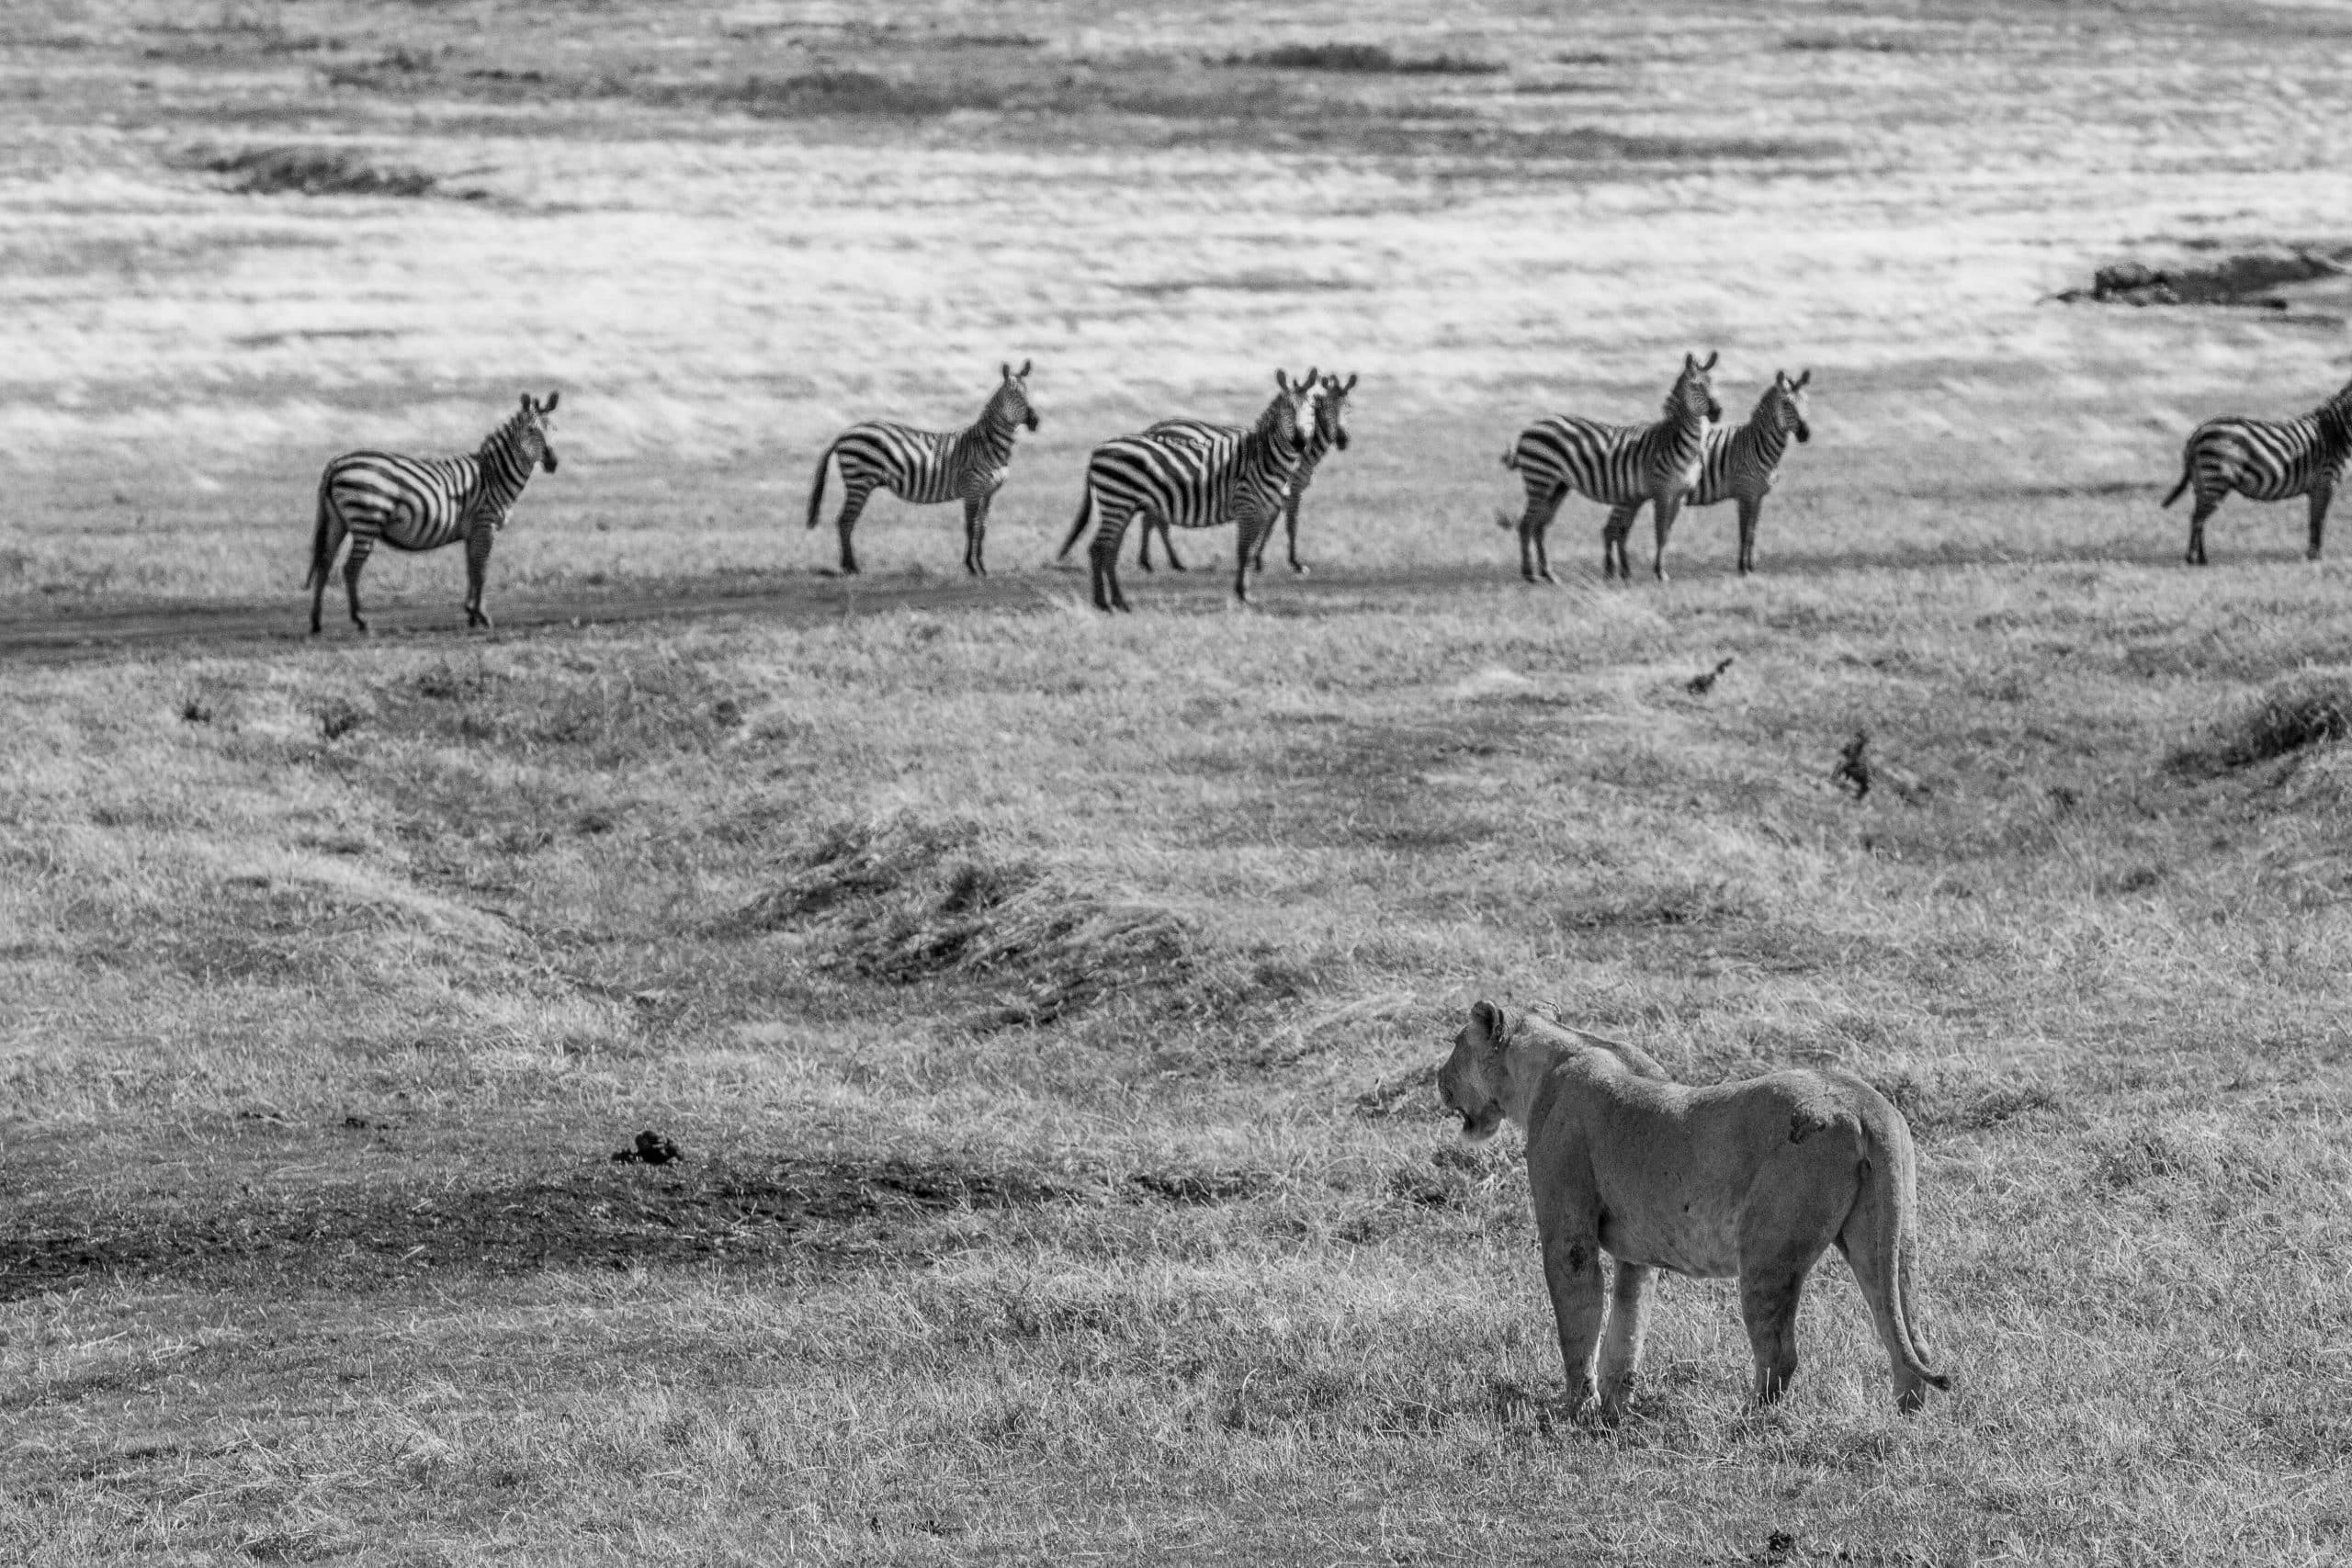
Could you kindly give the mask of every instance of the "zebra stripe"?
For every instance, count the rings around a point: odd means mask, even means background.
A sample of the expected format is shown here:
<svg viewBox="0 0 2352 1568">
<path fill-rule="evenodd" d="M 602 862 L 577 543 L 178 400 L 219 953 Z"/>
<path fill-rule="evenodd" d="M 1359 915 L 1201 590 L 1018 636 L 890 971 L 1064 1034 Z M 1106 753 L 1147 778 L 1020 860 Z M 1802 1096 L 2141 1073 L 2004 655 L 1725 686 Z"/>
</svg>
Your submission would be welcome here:
<svg viewBox="0 0 2352 1568">
<path fill-rule="evenodd" d="M 1715 425 L 1705 432 L 1701 477 L 1684 503 L 1690 508 L 1712 506 L 1730 498 L 1738 504 L 1738 573 L 1753 571 L 1755 534 L 1762 502 L 1775 482 L 1792 433 L 1799 443 L 1810 442 L 1804 391 L 1810 379 L 1810 369 L 1792 381 L 1781 370 L 1760 398 L 1748 422 L 1734 430 Z"/>
<path fill-rule="evenodd" d="M 2270 502 L 2308 495 L 2307 559 L 2321 558 L 2325 520 L 2334 490 L 2343 482 L 2352 453 L 2352 382 L 2304 415 L 2282 422 L 2225 416 L 2200 423 L 2184 446 L 2182 478 L 2161 504 L 2167 508 L 2193 485 L 2195 495 L 2187 555 L 2188 564 L 2207 565 L 2203 529 L 2208 519 L 2233 490 L 2253 501 Z"/>
<path fill-rule="evenodd" d="M 808 528 L 819 526 L 829 461 L 838 461 L 844 494 L 837 521 L 842 572 L 852 575 L 861 570 L 852 546 L 852 532 L 874 489 L 884 488 L 912 504 L 935 504 L 961 499 L 965 511 L 965 570 L 971 575 L 986 576 L 983 555 L 986 523 L 992 498 L 1007 478 L 1017 426 L 1037 431 L 1040 422 L 1027 396 L 1025 379 L 1034 363 L 1026 360 L 1017 373 L 1007 364 L 1001 367 L 1001 380 L 974 423 L 955 431 L 935 432 L 891 423 L 873 422 L 857 424 L 840 434 L 820 457 L 808 502 Z"/>
<path fill-rule="evenodd" d="M 465 539 L 468 580 L 465 605 L 469 626 L 492 626 L 482 604 L 486 570 L 493 540 L 537 467 L 554 473 L 558 458 L 548 440 L 548 418 L 557 407 L 560 392 L 538 403 L 525 392 L 518 411 L 485 439 L 474 456 L 427 460 L 363 449 L 329 462 L 320 479 L 311 572 L 305 585 L 313 594 L 310 628 L 315 636 L 322 631 L 322 602 L 335 556 L 347 534 L 352 544 L 343 571 L 352 622 L 361 634 L 368 629 L 362 614 L 358 584 L 363 567 L 378 542 L 403 551 L 428 551 Z"/>
<path fill-rule="evenodd" d="M 1346 450 L 1350 440 L 1344 419 L 1346 400 L 1360 378 L 1351 373 L 1343 383 L 1336 372 L 1321 377 L 1315 386 L 1315 428 L 1283 500 L 1288 561 L 1295 573 L 1305 574 L 1307 570 L 1299 558 L 1296 546 L 1298 508 L 1320 462 L 1333 449 Z M 1190 418 L 1161 421 L 1148 428 L 1146 434 L 1170 434 L 1195 441 L 1211 441 L 1228 436 L 1238 440 L 1244 433 L 1239 427 L 1218 425 Z M 1168 524 L 1156 516 L 1146 516 L 1141 529 L 1136 565 L 1151 571 L 1150 547 L 1152 529 L 1157 526 L 1170 570 L 1186 570 L 1174 551 Z M 1265 547 L 1272 534 L 1270 528 L 1259 546 L 1250 566 L 1253 571 L 1261 571 Z"/>
<path fill-rule="evenodd" d="M 1099 610 L 1129 610 L 1116 575 L 1116 557 L 1129 521 L 1137 514 L 1158 517 L 1177 527 L 1211 527 L 1231 522 L 1239 525 L 1234 587 L 1237 599 L 1248 603 L 1247 573 L 1253 551 L 1272 527 L 1311 433 L 1315 374 L 1296 382 L 1277 370 L 1278 391 L 1250 430 L 1238 438 L 1190 439 L 1175 434 L 1136 434 L 1104 443 L 1091 455 L 1081 508 L 1057 558 L 1067 555 L 1091 521 L 1095 531 L 1090 550 L 1094 604 Z"/>
<path fill-rule="evenodd" d="M 1623 541 L 1641 505 L 1652 504 L 1657 547 L 1653 571 L 1664 581 L 1663 554 L 1675 517 L 1699 477 L 1705 429 L 1722 412 L 1713 394 L 1710 373 L 1718 356 L 1713 353 L 1703 364 L 1690 354 L 1656 423 L 1620 427 L 1573 416 L 1552 416 L 1525 428 L 1502 465 L 1521 471 L 1526 491 L 1526 507 L 1517 522 L 1522 574 L 1527 581 L 1553 581 L 1544 536 L 1560 504 L 1572 489 L 1613 509 L 1604 527 L 1604 576 L 1631 575 Z M 1498 516 L 1502 526 L 1514 526 L 1508 513 Z"/>
</svg>

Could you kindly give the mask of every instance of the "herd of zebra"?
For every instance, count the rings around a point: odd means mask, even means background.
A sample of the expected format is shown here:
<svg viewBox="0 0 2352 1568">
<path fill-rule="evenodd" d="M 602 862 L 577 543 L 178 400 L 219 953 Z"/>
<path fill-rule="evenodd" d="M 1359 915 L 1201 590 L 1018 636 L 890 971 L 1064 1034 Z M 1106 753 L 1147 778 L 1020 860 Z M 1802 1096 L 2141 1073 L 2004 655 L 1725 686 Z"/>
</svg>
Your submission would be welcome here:
<svg viewBox="0 0 2352 1568">
<path fill-rule="evenodd" d="M 1560 414 L 1528 425 L 1501 460 L 1524 481 L 1525 503 L 1515 522 L 1522 577 L 1552 582 L 1544 536 L 1562 502 L 1573 491 L 1610 508 L 1602 535 L 1604 577 L 1632 576 L 1624 544 L 1642 505 L 1653 509 L 1655 575 L 1663 581 L 1668 536 L 1681 508 L 1737 502 L 1739 573 L 1754 570 L 1756 524 L 1791 440 L 1810 440 L 1805 395 L 1812 374 L 1777 372 L 1745 425 L 1724 428 L 1711 378 L 1718 355 L 1687 355 L 1657 422 L 1625 426 Z M 1303 573 L 1296 538 L 1299 501 L 1323 458 L 1349 446 L 1345 409 L 1358 377 L 1276 371 L 1275 394 L 1250 426 L 1172 418 L 1096 446 L 1089 460 L 1080 510 L 1057 558 L 1066 558 L 1091 524 L 1091 599 L 1100 611 L 1128 611 L 1116 564 L 1129 524 L 1141 520 L 1137 565 L 1149 571 L 1151 533 L 1158 529 L 1170 567 L 1182 571 L 1170 530 L 1238 525 L 1233 592 L 1244 604 L 1278 517 L 1287 523 L 1289 564 Z M 314 635 L 338 550 L 350 538 L 343 572 L 353 625 L 364 634 L 358 578 L 376 544 L 418 552 L 466 541 L 468 626 L 490 627 L 482 592 L 492 542 L 536 468 L 557 469 L 548 425 L 559 399 L 524 394 L 518 409 L 469 456 L 428 460 L 368 450 L 336 457 L 321 476 L 309 581 Z M 1024 364 L 1001 366 L 1000 382 L 972 425 L 944 433 L 880 421 L 852 425 L 819 457 L 807 525 L 819 526 L 829 464 L 839 468 L 844 499 L 836 518 L 842 572 L 857 573 L 852 530 L 876 488 L 916 504 L 964 503 L 966 572 L 982 577 L 989 505 L 1010 471 L 1016 430 L 1039 428 Z M 2319 558 L 2328 503 L 2352 457 L 2352 382 L 2314 410 L 2285 422 L 2226 416 L 2201 423 L 2186 442 L 2181 479 L 2162 504 L 2195 490 L 2187 559 L 2205 565 L 2204 524 L 2230 492 L 2264 502 L 2309 497 L 2308 558 Z"/>
</svg>

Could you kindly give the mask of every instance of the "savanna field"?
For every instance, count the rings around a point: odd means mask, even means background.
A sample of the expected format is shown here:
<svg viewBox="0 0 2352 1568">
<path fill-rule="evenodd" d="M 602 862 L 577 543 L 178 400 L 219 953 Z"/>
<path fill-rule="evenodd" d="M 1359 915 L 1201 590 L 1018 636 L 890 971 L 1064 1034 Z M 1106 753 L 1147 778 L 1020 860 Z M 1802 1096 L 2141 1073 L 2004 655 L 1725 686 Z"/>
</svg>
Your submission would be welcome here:
<svg viewBox="0 0 2352 1568">
<path fill-rule="evenodd" d="M 1167 5 L 17 0 L 0 28 L 0 1545 L 22 1562 L 2329 1563 L 2352 1560 L 2352 536 L 2306 562 L 2303 505 L 2223 504 L 2202 570 L 2182 565 L 2181 440 L 2204 417 L 2304 412 L 2347 378 L 2352 14 L 2338 5 Z M 1567 1416 L 1516 1134 L 1464 1146 L 1430 1075 L 1480 997 L 1621 1035 L 1700 1085 L 1803 1063 L 1850 1068 L 1900 1106 L 1918 1140 L 1923 1337 L 1959 1386 L 1903 1418 L 1851 1272 L 1833 1256 L 1812 1277 L 1793 1392 L 1759 1412 L 1733 1281 L 1667 1280 L 1631 1413 L 1614 1429 Z M 1251 610 L 1228 605 L 1231 531 L 1180 538 L 1190 573 L 1124 571 L 1136 615 L 1106 619 L 1054 561 L 1094 444 L 1173 413 L 1247 420 L 1281 367 L 1357 373 L 1351 432 L 1304 502 L 1299 579 L 1272 551 Z M 1730 506 L 1683 513 L 1665 583 L 1599 580 L 1600 507 L 1571 498 L 1550 532 L 1557 589 L 1520 582 L 1501 451 L 1541 413 L 1651 420 L 1685 353 L 1713 352 L 1726 419 L 1807 367 L 1813 441 L 1791 449 L 1742 579 Z M 533 479 L 489 567 L 494 637 L 463 630 L 461 552 L 373 558 L 368 639 L 301 592 L 320 468 L 352 447 L 469 453 L 525 392 L 560 390 L 560 471 Z M 816 456 L 855 418 L 958 425 L 1024 357 L 1038 413 L 990 519 L 988 581 L 965 583 L 956 511 L 876 499 L 850 581 L 803 520 Z M 2058 302 L 2112 262 L 2227 272 L 2253 256 L 2312 274 L 2222 305 Z M 1860 731 L 1874 786 L 1859 799 L 1831 773 Z M 616 1161 L 646 1131 L 684 1157 Z"/>
</svg>

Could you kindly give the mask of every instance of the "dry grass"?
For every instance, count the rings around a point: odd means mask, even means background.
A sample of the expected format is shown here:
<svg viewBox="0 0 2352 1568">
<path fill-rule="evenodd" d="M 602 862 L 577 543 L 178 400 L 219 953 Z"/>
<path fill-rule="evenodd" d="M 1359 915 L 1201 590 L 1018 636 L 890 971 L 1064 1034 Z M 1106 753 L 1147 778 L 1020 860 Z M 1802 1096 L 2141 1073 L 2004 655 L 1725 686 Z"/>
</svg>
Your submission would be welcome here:
<svg viewBox="0 0 2352 1568">
<path fill-rule="evenodd" d="M 838 26 L 760 6 L 104 3 L 1 16 L 0 358 L 0 591 L 20 612 L 146 596 L 286 599 L 289 632 L 318 464 L 354 445 L 469 450 L 526 383 L 564 387 L 561 473 L 534 481 L 492 568 L 495 596 L 801 570 L 823 557 L 797 525 L 813 451 L 853 416 L 969 419 L 998 360 L 1035 354 L 1042 414 L 998 506 L 989 599 L 952 614 L 188 649 L 10 671 L 0 718 L 0 1539 L 29 1561 L 1343 1562 L 2324 1562 L 2346 1552 L 2347 959 L 2342 569 L 2300 560 L 2300 510 L 2243 507 L 2230 564 L 2189 574 L 2158 495 L 2186 429 L 2216 408 L 2300 410 L 2340 379 L 2337 334 L 2287 313 L 2057 311 L 2034 301 L 2108 257 L 2327 238 L 2346 105 L 2319 13 L 2229 6 L 1824 18 L 1747 6 L 1232 17 L 1016 6 L 971 20 L 893 6 Z M 1792 1061 L 1844 1064 L 1886 1089 L 1920 1137 L 1928 1337 L 1962 1388 L 1905 1422 L 1843 1265 L 1820 1271 L 1792 1399 L 1754 1413 L 1728 1285 L 1669 1281 L 1647 1383 L 1618 1432 L 1569 1423 L 1513 1151 L 1462 1148 L 1431 1103 L 1428 1069 L 1475 996 L 1555 1006 L 1703 1082 Z M 1536 412 L 1647 412 L 1682 351 L 1714 344 L 1736 407 L 1776 367 L 1815 367 L 1815 428 L 1766 510 L 1760 579 L 1734 580 L 1726 512 L 1685 521 L 1671 588 L 1523 590 L 1487 515 L 1511 492 L 1494 454 Z M 1275 361 L 1363 370 L 1353 434 L 1306 501 L 1312 593 L 1269 575 L 1257 614 L 1161 577 L 1114 624 L 1042 570 L 1092 441 L 1168 413 L 1242 414 Z M 172 161 L 313 148 L 496 198 L 242 195 Z M 954 520 L 879 504 L 860 543 L 880 573 L 952 571 Z M 1398 63 L 1508 60 L 1498 74 L 1221 63 L 1345 37 Z M 377 558 L 376 592 L 454 611 L 459 563 Z M 1853 802 L 1829 775 L 1856 730 L 1892 786 Z M 679 1163 L 615 1163 L 640 1129 L 675 1140 Z M 1596 542 L 1589 507 L 1555 527 L 1564 560 Z"/>
</svg>

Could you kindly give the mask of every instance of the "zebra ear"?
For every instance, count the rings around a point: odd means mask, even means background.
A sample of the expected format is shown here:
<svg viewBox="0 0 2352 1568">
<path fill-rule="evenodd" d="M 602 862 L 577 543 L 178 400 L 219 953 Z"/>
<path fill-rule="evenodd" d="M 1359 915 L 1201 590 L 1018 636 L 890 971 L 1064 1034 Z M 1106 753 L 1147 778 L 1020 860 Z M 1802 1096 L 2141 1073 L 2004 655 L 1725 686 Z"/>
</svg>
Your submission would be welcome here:
<svg viewBox="0 0 2352 1568">
<path fill-rule="evenodd" d="M 1034 361 L 1025 357 L 1023 365 L 1018 374 L 1020 378 L 1024 378 L 1030 374 Z"/>
<path fill-rule="evenodd" d="M 1719 357 L 1719 351 L 1711 352 L 1707 360 L 1697 367 L 1703 371 L 1711 371 L 1715 366 Z"/>
<path fill-rule="evenodd" d="M 1277 387 L 1285 391 L 1292 389 L 1285 371 L 1278 367 L 1276 373 Z"/>
<path fill-rule="evenodd" d="M 1339 389 L 1343 393 L 1350 392 L 1357 383 L 1360 376 L 1356 373 L 1351 373 L 1346 382 Z"/>
<path fill-rule="evenodd" d="M 534 400 L 529 392 L 526 392 L 521 395 L 520 405 L 523 412 L 535 412 Z"/>
<path fill-rule="evenodd" d="M 1809 383 L 1811 375 L 1810 368 L 1805 368 L 1792 385 L 1793 389 L 1802 389 Z"/>
<path fill-rule="evenodd" d="M 560 391 L 551 391 L 542 405 L 541 410 L 542 413 L 552 413 L 556 409 L 560 395 Z"/>
<path fill-rule="evenodd" d="M 1012 373 L 1009 362 L 1001 362 L 1001 378 L 1009 380 L 1012 378 Z"/>
</svg>

